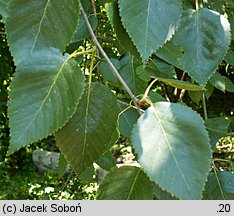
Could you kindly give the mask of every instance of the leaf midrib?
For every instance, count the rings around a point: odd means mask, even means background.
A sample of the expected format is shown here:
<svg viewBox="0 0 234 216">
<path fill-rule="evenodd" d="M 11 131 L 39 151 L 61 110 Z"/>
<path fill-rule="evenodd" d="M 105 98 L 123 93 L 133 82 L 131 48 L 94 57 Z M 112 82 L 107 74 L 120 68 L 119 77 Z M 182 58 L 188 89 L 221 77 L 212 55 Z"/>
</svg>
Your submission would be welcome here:
<svg viewBox="0 0 234 216">
<path fill-rule="evenodd" d="M 131 196 L 135 186 L 136 182 L 141 171 L 141 169 L 139 169 L 138 172 L 137 172 L 131 187 L 129 193 L 127 197 L 127 200 L 129 200 Z"/>
<path fill-rule="evenodd" d="M 200 28 L 199 30 L 199 10 L 197 10 L 196 13 L 195 22 L 196 20 L 196 32 L 197 30 L 196 35 L 196 39 L 197 37 L 196 44 L 196 58 L 198 67 L 201 68 L 199 58 L 199 49 L 200 45 L 199 40 L 200 42 L 199 38 L 200 40 L 199 34 L 200 36 L 199 32 Z M 200 81 L 203 82 L 203 78 L 202 75 L 204 74 L 199 71 L 196 71 L 196 72 L 200 77 Z"/>
<path fill-rule="evenodd" d="M 43 14 L 40 20 L 37 33 L 36 33 L 34 41 L 32 47 L 30 51 L 30 53 L 32 53 L 35 47 L 38 40 L 39 34 L 41 30 L 42 24 L 45 18 L 48 6 L 49 6 L 51 0 L 47 0 L 47 2 L 43 11 Z"/>
<path fill-rule="evenodd" d="M 215 177 L 217 181 L 218 186 L 222 197 L 225 201 L 226 200 L 225 197 L 224 192 L 222 188 L 221 181 L 220 183 L 219 178 L 217 173 L 215 170 Z"/>
<path fill-rule="evenodd" d="M 155 107 L 152 107 L 153 112 L 155 115 L 157 119 L 160 126 L 161 130 L 162 131 L 166 141 L 166 143 L 174 160 L 177 167 L 181 175 L 188 190 L 193 197 L 193 192 L 192 192 L 184 175 L 179 165 L 179 163 L 176 158 L 173 152 L 169 141 L 166 135 L 166 133 L 164 129 L 163 125 Z"/>
<path fill-rule="evenodd" d="M 40 106 L 35 114 L 33 118 L 28 124 L 25 128 L 26 129 L 22 132 L 21 136 L 19 136 L 16 142 L 17 144 L 19 141 L 24 135 L 27 131 L 38 115 L 44 105 L 46 101 L 50 95 L 54 86 L 55 84 L 56 86 L 56 83 L 59 77 L 62 72 L 65 65 L 68 61 L 70 58 L 70 56 L 68 56 L 66 60 L 63 63 L 59 69 L 58 73 L 53 77 L 55 77 L 51 86 L 48 92 L 42 102 Z"/>
<path fill-rule="evenodd" d="M 83 167 L 84 160 L 84 156 L 87 144 L 87 138 L 88 124 L 88 120 L 89 108 L 90 102 L 91 86 L 91 82 L 88 86 L 87 95 L 87 101 L 85 111 L 85 118 L 84 133 L 84 139 L 82 148 L 81 161 L 81 167 Z"/>
<path fill-rule="evenodd" d="M 144 53 L 144 57 L 145 59 L 145 55 L 147 51 L 148 45 L 148 36 L 149 22 L 149 15 L 151 0 L 149 0 L 147 11 L 148 13 L 147 14 L 146 23 L 145 38 Z"/>
</svg>

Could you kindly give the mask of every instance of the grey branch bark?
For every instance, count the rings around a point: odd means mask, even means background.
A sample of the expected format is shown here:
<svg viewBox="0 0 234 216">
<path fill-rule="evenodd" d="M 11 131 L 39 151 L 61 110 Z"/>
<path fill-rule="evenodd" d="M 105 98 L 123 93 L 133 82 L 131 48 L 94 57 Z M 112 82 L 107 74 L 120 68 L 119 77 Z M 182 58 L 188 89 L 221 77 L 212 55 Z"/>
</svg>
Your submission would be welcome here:
<svg viewBox="0 0 234 216">
<path fill-rule="evenodd" d="M 133 101 L 135 105 L 138 109 L 139 113 L 141 113 L 140 109 L 137 102 L 138 102 L 138 100 L 132 92 L 128 86 L 118 72 L 107 55 L 98 41 L 97 38 L 94 33 L 90 23 L 85 12 L 81 3 L 80 2 L 80 6 L 81 12 L 84 17 L 87 27 L 92 38 L 95 46 L 97 47 L 103 57 L 105 58 L 113 73 L 118 79 L 119 81 L 122 85 Z"/>
</svg>

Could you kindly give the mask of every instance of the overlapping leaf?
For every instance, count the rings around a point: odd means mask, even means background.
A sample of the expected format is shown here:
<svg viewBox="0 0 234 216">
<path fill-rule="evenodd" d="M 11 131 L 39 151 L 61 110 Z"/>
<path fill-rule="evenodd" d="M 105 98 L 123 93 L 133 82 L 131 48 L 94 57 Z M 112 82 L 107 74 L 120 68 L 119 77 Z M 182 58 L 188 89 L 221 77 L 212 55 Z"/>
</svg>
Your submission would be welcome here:
<svg viewBox="0 0 234 216">
<path fill-rule="evenodd" d="M 226 119 L 222 117 L 219 117 L 215 118 L 211 118 L 207 120 L 206 120 L 205 124 L 208 132 L 209 134 L 210 139 L 210 143 L 213 150 L 215 148 L 218 141 L 221 138 L 229 135 L 228 130 L 230 124 L 230 120 Z"/>
<path fill-rule="evenodd" d="M 213 86 L 222 91 L 225 93 L 226 86 L 225 85 L 225 80 L 224 78 L 220 73 L 216 72 L 210 77 L 209 81 Z"/>
<path fill-rule="evenodd" d="M 75 111 L 83 90 L 84 84 L 84 77 L 80 68 L 74 60 L 70 59 L 68 55 L 62 56 L 58 49 L 50 49 L 44 49 L 28 56 L 17 68 L 17 70 L 11 84 L 10 100 L 8 107 L 11 142 L 9 152 L 10 153 L 27 144 L 34 142 L 47 136 L 55 131 L 64 125 Z"/>
<path fill-rule="evenodd" d="M 126 109 L 126 106 L 120 103 L 118 105 L 120 109 L 121 113 L 119 116 L 119 130 L 121 134 L 122 135 L 123 135 L 130 138 L 131 136 L 132 130 L 134 125 L 137 121 L 138 117 L 139 119 L 139 114 L 137 110 L 129 107 L 129 108 Z"/>
<path fill-rule="evenodd" d="M 134 94 L 137 95 L 144 93 L 145 90 L 147 86 L 147 82 L 144 81 L 140 79 L 136 73 L 136 67 L 140 65 L 137 64 L 136 58 L 133 57 L 129 55 L 127 55 L 121 60 L 120 65 L 121 63 L 121 69 L 120 67 L 119 72 L 122 77 L 125 81 Z"/>
<path fill-rule="evenodd" d="M 154 194 L 158 200 L 177 200 L 178 198 L 173 197 L 171 194 L 166 191 L 161 189 L 157 184 L 154 184 L 153 186 Z"/>
<path fill-rule="evenodd" d="M 183 56 L 183 49 L 179 46 L 174 44 L 170 41 L 169 41 L 166 43 L 156 51 L 156 55 L 160 58 L 172 65 L 182 70 L 183 70 L 183 66 L 181 65 L 180 60 Z"/>
<path fill-rule="evenodd" d="M 92 84 L 90 89 L 86 89 L 79 103 L 78 108 L 76 112 L 67 124 L 61 130 L 57 132 L 55 137 L 61 151 L 66 157 L 73 167 L 77 173 L 81 173 L 87 168 L 91 166 L 108 148 L 107 148 L 112 139 L 112 135 L 116 133 L 118 113 L 117 103 L 112 93 L 104 86 L 100 84 Z"/>
<path fill-rule="evenodd" d="M 234 83 L 228 78 L 224 76 L 225 84 L 225 89 L 226 91 L 234 93 Z"/>
<path fill-rule="evenodd" d="M 208 179 L 204 193 L 204 199 L 213 200 L 233 200 L 234 198 L 234 174 L 230 172 L 220 172 L 216 173 L 210 173 Z"/>
<path fill-rule="evenodd" d="M 174 67 L 166 62 L 160 59 L 151 59 L 151 60 L 147 65 L 146 63 L 145 68 L 144 66 L 146 72 L 153 77 L 158 78 L 162 78 L 171 79 L 176 78 L 176 72 Z"/>
<path fill-rule="evenodd" d="M 29 54 L 34 53 L 32 52 L 37 51 L 43 47 L 53 47 L 58 48 L 62 53 L 66 46 L 70 41 L 77 24 L 78 19 L 79 15 L 79 2 L 76 0 L 65 1 L 61 0 L 42 0 L 38 1 L 26 0 L 12 0 L 9 10 L 10 10 L 10 15 L 8 19 L 6 24 L 8 37 L 8 41 L 10 45 L 10 49 L 13 55 L 15 63 L 17 64 Z"/>
<path fill-rule="evenodd" d="M 107 62 L 103 60 L 104 61 L 101 61 L 99 65 L 100 73 L 102 75 L 103 79 L 110 82 L 116 86 L 119 86 L 120 84 L 116 76 L 113 74 L 111 69 Z M 112 58 L 110 59 L 113 64 L 118 71 L 120 67 L 120 61 L 118 59 Z"/>
<path fill-rule="evenodd" d="M 168 85 L 172 86 L 176 88 L 183 89 L 191 91 L 203 91 L 206 89 L 204 88 L 199 86 L 191 83 L 180 80 L 172 79 L 165 79 L 159 78 L 157 79 Z"/>
<path fill-rule="evenodd" d="M 9 9 L 8 8 L 11 0 L 1 0 L 0 3 L 0 14 L 2 17 L 5 22 L 6 20 L 9 15 Z"/>
<path fill-rule="evenodd" d="M 106 170 L 110 171 L 112 168 L 116 166 L 116 159 L 113 154 L 112 154 L 110 150 L 109 150 L 106 152 L 100 157 L 99 158 L 96 162 L 99 166 Z"/>
<path fill-rule="evenodd" d="M 164 190 L 181 199 L 201 199 L 206 179 L 209 169 L 211 154 L 208 135 L 205 129 L 204 122 L 198 114 L 187 107 L 176 104 L 165 102 L 157 102 L 154 106 L 149 108 L 139 119 L 133 131 L 132 140 L 140 163 L 149 177 Z"/>
<path fill-rule="evenodd" d="M 108 18 L 113 28 L 120 43 L 126 51 L 128 51 L 136 57 L 140 57 L 140 56 L 136 48 L 131 39 L 126 31 L 126 29 L 124 28 L 120 18 L 119 13 L 118 4 L 115 2 L 111 3 L 105 4 L 105 8 L 108 16 Z"/>
<path fill-rule="evenodd" d="M 120 0 L 119 3 L 120 11 L 120 15 L 122 19 L 123 24 L 136 46 L 140 53 L 143 60 L 144 61 L 154 52 L 160 47 L 168 40 L 170 39 L 175 32 L 181 13 L 181 0 L 143 0 L 139 1 L 133 0 Z"/>
<path fill-rule="evenodd" d="M 191 99 L 191 100 L 197 104 L 199 104 L 202 99 L 203 95 L 204 92 L 204 94 L 206 99 L 209 99 L 212 94 L 214 90 L 214 89 L 213 85 L 212 85 L 208 82 L 205 88 L 207 90 L 203 92 L 201 91 L 189 91 L 188 94 Z"/>
<path fill-rule="evenodd" d="M 71 43 L 78 42 L 82 41 L 83 40 L 88 36 L 89 36 L 89 32 L 86 25 L 83 15 L 80 15 L 78 24 L 72 38 Z M 98 22 L 97 18 L 93 15 L 90 15 L 88 18 L 89 21 L 91 25 L 93 30 L 95 31 L 97 27 L 98 23 Z"/>
<path fill-rule="evenodd" d="M 184 54 L 181 60 L 181 63 L 185 71 L 202 86 L 205 86 L 209 78 L 213 73 L 224 57 L 228 49 L 231 38 L 230 31 L 230 25 L 228 21 L 225 17 L 221 15 L 216 12 L 204 8 L 197 11 L 193 10 L 186 10 L 183 15 L 179 30 L 178 31 L 173 38 L 174 43 L 181 46 L 184 51 Z"/>
<path fill-rule="evenodd" d="M 142 169 L 137 167 L 131 166 L 122 166 L 124 167 L 114 169 L 111 173 L 107 175 L 101 184 L 98 191 L 98 199 L 103 200 L 150 200 L 154 197 L 153 196 L 152 184 L 147 176 L 142 170 Z"/>
</svg>

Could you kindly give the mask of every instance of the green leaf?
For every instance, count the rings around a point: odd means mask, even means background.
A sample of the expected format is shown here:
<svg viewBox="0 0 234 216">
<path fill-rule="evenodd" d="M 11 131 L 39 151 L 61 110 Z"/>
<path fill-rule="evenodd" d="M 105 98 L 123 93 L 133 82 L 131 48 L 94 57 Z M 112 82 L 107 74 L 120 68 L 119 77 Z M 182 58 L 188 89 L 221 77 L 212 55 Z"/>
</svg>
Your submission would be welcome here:
<svg viewBox="0 0 234 216">
<path fill-rule="evenodd" d="M 116 166 L 116 159 L 112 153 L 111 154 L 110 150 L 109 150 L 102 155 L 101 156 L 96 162 L 99 166 L 106 170 L 110 171 L 112 168 Z"/>
<path fill-rule="evenodd" d="M 229 18 L 230 23 L 231 27 L 232 39 L 233 41 L 234 39 L 234 16 L 230 17 Z"/>
<path fill-rule="evenodd" d="M 101 200 L 151 200 L 153 197 L 152 184 L 146 175 L 142 170 L 142 169 L 137 167 L 131 166 L 122 166 L 124 167 L 114 169 L 111 173 L 108 174 L 100 185 L 98 192 L 98 199 Z"/>
<path fill-rule="evenodd" d="M 136 0 L 120 0 L 119 3 L 120 11 L 120 15 L 122 19 L 123 24 L 133 41 L 140 53 L 143 61 L 147 60 L 149 56 L 165 43 L 166 41 L 170 40 L 172 36 L 175 32 L 177 25 L 181 15 L 181 0 L 150 0 L 138 1 L 136 4 Z"/>
<path fill-rule="evenodd" d="M 228 130 L 230 124 L 230 120 L 220 117 L 216 117 L 218 118 L 211 118 L 207 120 L 206 121 L 205 123 L 207 131 L 208 131 L 210 139 L 210 143 L 213 150 L 215 148 L 217 143 L 219 139 L 225 136 L 227 136 L 229 135 Z"/>
<path fill-rule="evenodd" d="M 179 46 L 174 44 L 170 41 L 169 41 L 161 47 L 156 51 L 156 55 L 160 58 L 172 65 L 182 70 L 183 70 L 183 66 L 181 65 L 180 60 L 183 56 L 183 49 Z"/>
<path fill-rule="evenodd" d="M 98 0 L 99 5 L 100 4 L 102 4 L 114 2 L 117 0 Z"/>
<path fill-rule="evenodd" d="M 95 174 L 95 170 L 93 165 L 91 165 L 91 166 L 85 169 L 85 171 L 84 171 L 78 176 L 80 180 L 87 184 L 91 183 L 93 180 L 93 178 Z"/>
<path fill-rule="evenodd" d="M 144 81 L 139 78 L 136 73 L 136 68 L 139 66 L 136 61 L 136 58 L 133 57 L 129 55 L 127 55 L 120 61 L 121 67 L 119 71 L 120 74 L 134 94 L 137 95 L 144 93 L 145 90 L 147 86 L 147 82 Z"/>
<path fill-rule="evenodd" d="M 222 13 L 226 10 L 224 10 L 226 2 L 225 4 L 225 0 L 220 1 L 214 0 L 209 0 L 207 1 L 203 0 L 204 4 L 203 2 L 203 7 L 206 7 L 211 9 L 220 13 Z"/>
<path fill-rule="evenodd" d="M 65 1 L 61 0 L 52 1 L 48 0 L 33 1 L 31 0 L 12 0 L 9 8 L 10 12 L 9 18 L 7 19 L 6 26 L 7 34 L 11 52 L 13 55 L 15 63 L 17 64 L 25 58 L 27 58 L 28 54 L 32 54 L 34 52 L 39 50 L 44 47 L 54 47 L 58 49 L 63 52 L 66 46 L 70 41 L 75 30 L 77 23 L 79 15 L 79 2 L 76 0 Z"/>
<path fill-rule="evenodd" d="M 120 134 L 118 129 L 117 127 L 114 133 L 113 133 L 110 141 L 107 147 L 107 149 L 109 149 L 115 145 L 118 140 L 120 136 Z"/>
<path fill-rule="evenodd" d="M 119 14 L 118 4 L 116 2 L 112 2 L 114 3 L 105 4 L 105 8 L 107 13 L 108 18 L 113 28 L 120 43 L 126 51 L 128 51 L 136 57 L 139 58 L 140 56 L 134 44 L 125 29 L 121 21 Z"/>
<path fill-rule="evenodd" d="M 79 0 L 79 1 L 82 5 L 84 9 L 84 11 L 87 13 L 85 14 L 89 14 L 89 12 L 93 11 L 92 4 L 92 0 Z"/>
<path fill-rule="evenodd" d="M 63 56 L 60 54 L 59 50 L 50 48 L 51 49 L 44 49 L 29 56 L 18 65 L 16 72 L 11 84 L 11 91 L 9 96 L 11 100 L 8 104 L 9 121 L 11 141 L 10 142 L 9 153 L 12 153 L 19 148 L 27 144 L 29 144 L 44 138 L 53 133 L 65 124 L 75 111 L 84 87 L 84 77 L 80 68 L 76 62 L 67 55 Z"/>
<path fill-rule="evenodd" d="M 118 114 L 117 102 L 110 90 L 103 85 L 96 83 L 91 85 L 91 89 L 87 88 L 80 101 L 76 112 L 67 124 L 59 131 L 55 134 L 56 141 L 61 151 L 66 157 L 75 171 L 79 174 L 83 172 L 86 168 L 91 166 L 93 162 L 97 161 L 98 158 L 106 151 L 114 133 L 116 133 Z"/>
<path fill-rule="evenodd" d="M 171 65 L 170 65 L 166 62 L 160 59 L 151 59 L 150 63 L 146 64 L 145 67 L 145 71 L 150 75 L 153 77 L 157 78 L 161 78 L 172 79 L 176 78 L 176 73 L 175 68 Z"/>
<path fill-rule="evenodd" d="M 120 107 L 119 124 L 119 130 L 121 134 L 122 135 L 130 138 L 131 136 L 132 130 L 134 125 L 137 121 L 138 117 L 139 119 L 139 114 L 137 110 L 130 107 L 127 108 L 126 106 L 120 103 L 118 103 L 119 109 Z"/>
<path fill-rule="evenodd" d="M 101 61 L 99 66 L 100 72 L 100 73 L 102 76 L 104 80 L 108 81 L 117 86 L 121 85 L 120 84 L 117 78 L 113 73 L 110 67 L 104 59 L 103 61 Z M 113 64 L 118 71 L 120 67 L 120 61 L 117 59 L 112 58 L 110 59 Z"/>
<path fill-rule="evenodd" d="M 155 195 L 157 199 L 162 200 L 177 200 L 177 198 L 173 197 L 171 194 L 166 191 L 161 189 L 157 184 L 155 184 L 153 185 L 154 195 Z"/>
<path fill-rule="evenodd" d="M 58 174 L 59 178 L 62 178 L 66 171 L 67 167 L 68 164 L 66 159 L 63 154 L 60 154 L 58 166 Z"/>
<path fill-rule="evenodd" d="M 206 89 L 197 85 L 187 82 L 181 80 L 171 79 L 165 79 L 159 78 L 157 79 L 164 83 L 168 85 L 172 86 L 176 88 L 183 89 L 191 91 L 202 91 L 206 90 Z"/>
<path fill-rule="evenodd" d="M 151 80 L 151 76 L 148 74 L 147 73 L 145 70 L 144 65 L 141 65 L 136 68 L 136 73 L 140 79 L 146 82 L 149 82 Z"/>
<path fill-rule="evenodd" d="M 208 181 L 205 188 L 204 195 L 203 199 L 210 200 L 233 200 L 234 198 L 234 174 L 233 174 L 230 172 L 219 172 L 217 173 L 211 173 L 209 174 Z"/>
<path fill-rule="evenodd" d="M 0 15 L 2 16 L 4 23 L 9 15 L 9 10 L 8 8 L 11 2 L 11 0 L 1 0 L 0 3 Z"/>
<path fill-rule="evenodd" d="M 83 16 L 84 15 L 80 15 L 78 24 L 71 40 L 71 43 L 78 42 L 83 40 L 91 34 L 89 32 Z M 98 21 L 96 17 L 94 16 L 96 15 L 89 15 L 88 18 L 89 21 L 93 30 L 95 31 L 97 27 L 98 23 Z"/>
<path fill-rule="evenodd" d="M 172 40 L 176 44 L 181 46 L 184 51 L 184 55 L 181 60 L 182 65 L 184 70 L 188 72 L 188 74 L 202 86 L 205 86 L 210 77 L 214 72 L 224 57 L 228 49 L 230 42 L 231 38 L 230 31 L 230 25 L 228 21 L 224 16 L 219 14 L 216 12 L 204 8 L 197 11 L 195 10 L 188 10 L 184 12 L 180 26 L 179 30 L 177 31 Z"/>
<path fill-rule="evenodd" d="M 221 73 L 215 72 L 211 77 L 209 81 L 212 85 L 218 89 L 223 92 L 225 92 L 226 87 L 225 85 L 225 81 L 224 77 L 220 74 Z"/>
<path fill-rule="evenodd" d="M 225 81 L 225 90 L 229 92 L 234 92 L 234 85 L 232 81 L 226 77 L 223 77 Z"/>
<path fill-rule="evenodd" d="M 207 99 L 208 100 L 212 94 L 214 90 L 213 84 L 212 86 L 210 83 L 211 82 L 208 82 L 205 88 L 207 90 L 203 92 L 199 91 L 189 91 L 188 94 L 189 96 L 192 100 L 194 102 L 198 104 L 199 104 L 202 99 L 203 95 L 204 92 L 205 96 Z"/>
<path fill-rule="evenodd" d="M 148 96 L 148 100 L 149 98 L 151 102 L 154 103 L 162 101 L 166 101 L 167 100 L 158 93 L 154 91 L 150 91 Z"/>
<path fill-rule="evenodd" d="M 211 155 L 211 151 L 209 143 L 209 138 L 202 119 L 198 114 L 189 108 L 181 105 L 167 102 L 157 102 L 154 106 L 147 109 L 144 114 L 142 114 L 134 128 L 132 138 L 134 147 L 138 155 L 139 162 L 144 169 L 147 175 L 162 189 L 167 191 L 180 199 L 201 199 L 207 175 L 209 170 Z"/>
<path fill-rule="evenodd" d="M 234 52 L 230 50 L 229 49 L 225 57 L 225 61 L 230 64 L 234 66 Z"/>
</svg>

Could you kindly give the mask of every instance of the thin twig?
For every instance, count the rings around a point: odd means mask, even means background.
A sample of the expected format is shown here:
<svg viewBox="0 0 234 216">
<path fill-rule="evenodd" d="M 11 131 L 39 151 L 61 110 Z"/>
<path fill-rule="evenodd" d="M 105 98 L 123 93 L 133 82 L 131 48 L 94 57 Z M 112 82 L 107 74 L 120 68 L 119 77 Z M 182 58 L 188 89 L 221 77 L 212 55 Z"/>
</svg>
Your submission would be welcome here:
<svg viewBox="0 0 234 216">
<path fill-rule="evenodd" d="M 206 102 L 205 93 L 203 93 L 202 98 L 203 109 L 204 115 L 204 119 L 207 120 L 208 118 L 207 111 Z"/>
<path fill-rule="evenodd" d="M 138 108 L 127 103 L 120 100 L 117 100 L 117 102 L 126 106 L 127 107 L 128 107 L 138 110 Z M 140 109 L 141 113 L 142 113 L 146 112 L 142 109 Z"/>
<path fill-rule="evenodd" d="M 95 2 L 96 1 L 92 0 L 92 6 L 95 18 L 96 17 L 97 19 L 97 12 Z M 99 82 L 101 82 L 100 72 L 100 68 L 98 63 L 97 69 L 97 73 Z M 100 50 L 96 49 L 96 61 L 99 62 L 100 56 L 99 58 L 100 54 L 99 56 L 99 51 Z M 97 35 L 95 31 L 94 33 L 97 38 Z"/>
<path fill-rule="evenodd" d="M 137 103 L 138 101 L 138 100 L 132 92 L 128 86 L 120 75 L 111 61 L 107 55 L 98 41 L 97 38 L 94 33 L 90 23 L 85 12 L 81 3 L 80 1 L 80 5 L 81 13 L 83 14 L 87 27 L 92 38 L 95 46 L 98 48 L 102 56 L 105 58 L 113 73 L 118 79 L 131 98 L 133 101 L 135 105 L 138 109 L 138 110 L 141 115 L 140 109 Z"/>
</svg>

